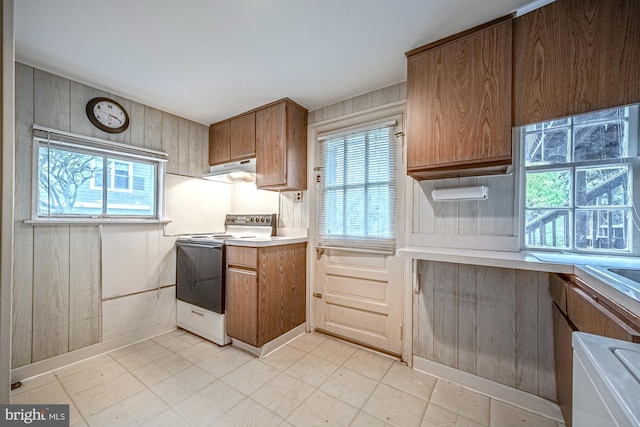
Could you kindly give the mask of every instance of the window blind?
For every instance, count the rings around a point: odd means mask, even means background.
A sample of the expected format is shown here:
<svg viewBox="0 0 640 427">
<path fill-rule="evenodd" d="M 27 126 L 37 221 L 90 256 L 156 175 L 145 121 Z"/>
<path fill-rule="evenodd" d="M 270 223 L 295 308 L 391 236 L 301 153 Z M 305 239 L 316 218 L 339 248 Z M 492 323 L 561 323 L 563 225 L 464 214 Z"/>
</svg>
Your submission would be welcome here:
<svg viewBox="0 0 640 427">
<path fill-rule="evenodd" d="M 396 166 L 395 123 L 343 134 L 337 134 L 319 138 L 319 150 L 320 182 L 318 186 L 318 209 L 317 232 L 318 245 L 361 249 L 379 251 L 394 251 L 396 246 L 395 226 L 396 190 Z"/>
</svg>

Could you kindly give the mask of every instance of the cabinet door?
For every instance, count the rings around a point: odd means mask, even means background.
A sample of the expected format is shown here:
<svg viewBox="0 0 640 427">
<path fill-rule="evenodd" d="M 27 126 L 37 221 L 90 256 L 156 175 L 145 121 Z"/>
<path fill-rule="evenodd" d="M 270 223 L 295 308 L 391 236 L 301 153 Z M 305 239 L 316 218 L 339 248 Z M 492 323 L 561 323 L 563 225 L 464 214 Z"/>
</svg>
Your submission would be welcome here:
<svg viewBox="0 0 640 427">
<path fill-rule="evenodd" d="M 511 130 L 511 19 L 472 32 L 414 54 L 408 52 L 408 104 L 407 173 L 419 179 L 433 177 L 465 175 L 473 175 L 468 169 L 493 168 L 510 164 L 512 155 Z"/>
<path fill-rule="evenodd" d="M 287 105 L 284 101 L 260 110 L 256 112 L 256 156 L 257 160 L 256 169 L 256 186 L 261 187 L 286 186 L 287 182 L 287 144 L 286 121 Z"/>
<path fill-rule="evenodd" d="M 567 293 L 567 312 L 570 319 L 580 331 L 622 340 L 636 342 L 640 342 L 640 333 L 636 332 L 632 328 L 601 305 L 593 298 L 588 295 L 576 286 L 569 286 Z"/>
<path fill-rule="evenodd" d="M 571 340 L 572 333 L 575 329 L 566 317 L 561 313 L 556 304 L 553 304 L 552 312 L 553 318 L 554 345 L 556 383 L 557 399 L 567 427 L 571 427 L 572 423 L 572 395 L 573 361 L 573 352 Z"/>
<path fill-rule="evenodd" d="M 272 340 L 303 323 L 306 319 L 306 243 L 259 248 L 259 262 L 258 270 L 260 287 L 259 294 L 260 301 L 259 308 L 259 346 Z"/>
<path fill-rule="evenodd" d="M 239 160 L 256 157 L 255 149 L 256 145 L 256 117 L 255 112 L 230 119 L 230 156 L 231 160 Z"/>
<path fill-rule="evenodd" d="M 209 129 L 209 164 L 211 165 L 229 162 L 230 158 L 230 124 L 228 120 L 224 122 L 211 125 Z"/>
<path fill-rule="evenodd" d="M 638 74 L 640 63 L 640 2 L 636 0 L 604 0 L 598 1 L 562 0 L 554 2 L 515 19 L 514 26 L 514 125 L 519 126 L 602 109 L 640 102 L 640 81 Z"/>
<path fill-rule="evenodd" d="M 239 269 L 228 267 L 226 273 L 226 329 L 229 336 L 237 339 L 253 346 L 258 346 L 258 287 L 256 271 Z"/>
</svg>

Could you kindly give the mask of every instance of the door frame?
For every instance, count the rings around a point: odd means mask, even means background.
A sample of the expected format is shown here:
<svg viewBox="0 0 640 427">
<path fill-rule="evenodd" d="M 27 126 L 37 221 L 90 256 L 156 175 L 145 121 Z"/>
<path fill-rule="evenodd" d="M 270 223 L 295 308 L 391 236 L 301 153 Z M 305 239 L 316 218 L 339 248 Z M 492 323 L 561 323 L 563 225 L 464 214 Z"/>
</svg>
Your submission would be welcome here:
<svg viewBox="0 0 640 427">
<path fill-rule="evenodd" d="M 406 128 L 406 99 L 366 110 L 321 121 L 308 126 L 307 143 L 307 175 L 309 204 L 308 209 L 308 217 L 309 221 L 307 253 L 306 315 L 308 332 L 315 329 L 315 317 L 313 300 L 313 282 L 315 275 L 315 265 L 317 238 L 316 234 L 317 196 L 315 171 L 317 156 L 317 140 L 319 134 L 345 128 L 353 127 L 395 116 L 401 115 L 400 124 L 403 133 Z M 410 280 L 411 276 L 411 260 L 402 258 L 401 299 L 402 319 L 401 348 L 402 360 L 411 366 L 412 356 L 412 289 Z M 401 153 L 398 157 L 400 171 L 398 181 L 396 210 L 398 219 L 396 226 L 398 248 L 404 246 L 411 224 L 405 213 L 408 209 L 405 202 L 410 195 L 406 193 L 412 188 L 407 181 L 411 179 L 406 176 L 406 155 L 404 134 L 400 134 L 398 143 L 402 146 Z"/>
</svg>

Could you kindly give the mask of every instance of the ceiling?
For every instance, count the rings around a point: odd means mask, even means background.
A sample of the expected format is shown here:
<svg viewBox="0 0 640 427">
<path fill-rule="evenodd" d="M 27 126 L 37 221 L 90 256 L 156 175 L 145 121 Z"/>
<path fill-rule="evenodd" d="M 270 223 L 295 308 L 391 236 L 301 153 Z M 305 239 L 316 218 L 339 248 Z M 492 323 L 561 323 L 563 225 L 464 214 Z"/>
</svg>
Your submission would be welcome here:
<svg viewBox="0 0 640 427">
<path fill-rule="evenodd" d="M 215 122 L 287 96 L 311 110 L 406 80 L 406 51 L 531 5 L 532 0 L 181 0 L 20 0 L 15 2 L 15 60 L 204 124 Z"/>
</svg>

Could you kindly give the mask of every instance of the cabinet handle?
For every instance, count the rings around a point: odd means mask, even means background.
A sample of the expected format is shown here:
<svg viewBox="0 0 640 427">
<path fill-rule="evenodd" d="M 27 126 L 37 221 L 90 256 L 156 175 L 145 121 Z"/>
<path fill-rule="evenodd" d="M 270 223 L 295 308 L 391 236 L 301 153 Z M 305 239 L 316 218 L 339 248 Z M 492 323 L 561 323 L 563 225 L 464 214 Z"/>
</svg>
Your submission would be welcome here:
<svg viewBox="0 0 640 427">
<path fill-rule="evenodd" d="M 321 293 L 315 292 L 313 293 L 313 297 L 322 299 L 323 297 L 323 295 Z"/>
<path fill-rule="evenodd" d="M 238 268 L 228 267 L 228 271 L 237 273 L 241 274 L 254 275 L 254 276 L 258 274 L 257 273 L 255 270 L 250 270 Z"/>
<path fill-rule="evenodd" d="M 198 317 L 202 319 L 204 319 L 204 313 L 198 312 L 192 309 L 191 310 L 191 315 Z"/>
</svg>

